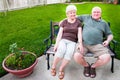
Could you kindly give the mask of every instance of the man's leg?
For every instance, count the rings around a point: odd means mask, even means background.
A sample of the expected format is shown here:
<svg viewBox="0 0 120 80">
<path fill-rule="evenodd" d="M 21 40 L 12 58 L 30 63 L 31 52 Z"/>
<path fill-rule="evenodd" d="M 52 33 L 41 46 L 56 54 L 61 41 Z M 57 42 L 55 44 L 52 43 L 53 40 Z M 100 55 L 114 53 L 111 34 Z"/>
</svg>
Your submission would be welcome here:
<svg viewBox="0 0 120 80">
<path fill-rule="evenodd" d="M 95 68 L 99 67 L 103 65 L 104 65 L 110 61 L 110 57 L 111 58 L 107 48 L 102 45 L 103 44 L 100 44 L 92 46 L 88 49 L 92 50 L 90 51 L 95 54 L 95 56 L 99 57 L 98 58 L 95 63 L 92 63 L 91 66 L 90 75 L 91 73 L 90 77 L 93 78 L 97 75 L 96 74 Z"/>
<path fill-rule="evenodd" d="M 74 54 L 74 60 L 79 64 L 85 67 L 89 66 L 87 62 L 85 60 L 83 55 L 77 52 Z"/>
<path fill-rule="evenodd" d="M 110 61 L 110 55 L 108 54 L 104 54 L 100 56 L 99 56 L 97 60 L 94 64 L 91 64 L 91 66 L 90 77 L 93 78 L 96 76 L 96 71 L 95 70 L 96 68 L 101 66 L 104 65 Z"/>
<path fill-rule="evenodd" d="M 87 77 L 91 76 L 90 75 L 90 66 L 88 62 L 86 62 L 83 55 L 77 52 L 74 54 L 74 60 L 79 64 L 83 66 L 84 66 L 84 70 L 83 74 Z"/>
<path fill-rule="evenodd" d="M 96 55 L 94 56 L 99 58 L 97 60 L 91 67 L 95 68 L 103 65 L 109 62 L 111 57 L 109 53 L 109 52 L 108 48 L 103 46 L 102 44 L 97 44 L 99 45 L 95 45 L 90 47 L 90 51 Z"/>
<path fill-rule="evenodd" d="M 104 54 L 100 56 L 99 56 L 97 60 L 91 67 L 95 68 L 100 66 L 104 65 L 109 62 L 111 58 L 110 55 L 111 54 Z"/>
</svg>

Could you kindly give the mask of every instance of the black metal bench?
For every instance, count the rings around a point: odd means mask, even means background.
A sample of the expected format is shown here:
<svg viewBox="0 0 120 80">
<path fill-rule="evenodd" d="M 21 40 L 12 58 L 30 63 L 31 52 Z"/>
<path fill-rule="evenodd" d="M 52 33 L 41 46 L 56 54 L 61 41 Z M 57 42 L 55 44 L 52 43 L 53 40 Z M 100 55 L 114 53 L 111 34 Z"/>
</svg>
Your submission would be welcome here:
<svg viewBox="0 0 120 80">
<path fill-rule="evenodd" d="M 53 50 L 56 37 L 59 30 L 59 22 L 54 22 L 50 21 L 50 34 L 48 38 L 44 39 L 45 49 L 44 53 L 46 56 L 47 64 L 47 68 L 49 71 L 50 65 L 49 59 L 50 61 L 50 55 L 52 54 L 54 57 L 54 53 Z M 111 62 L 111 71 L 113 74 L 114 70 L 114 62 L 115 54 L 116 54 L 115 50 L 117 46 L 117 41 L 113 40 L 112 40 L 108 47 L 110 52 L 111 58 L 112 59 Z M 94 55 L 92 53 L 88 53 L 87 52 L 86 57 L 91 57 Z M 109 25 L 110 27 L 110 23 L 108 23 Z"/>
</svg>

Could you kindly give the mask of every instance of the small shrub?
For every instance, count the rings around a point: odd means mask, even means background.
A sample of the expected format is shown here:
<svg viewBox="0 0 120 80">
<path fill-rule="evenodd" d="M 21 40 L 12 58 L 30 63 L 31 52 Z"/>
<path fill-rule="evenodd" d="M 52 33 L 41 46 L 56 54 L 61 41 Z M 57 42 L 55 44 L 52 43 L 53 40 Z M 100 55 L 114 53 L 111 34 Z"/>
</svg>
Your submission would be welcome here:
<svg viewBox="0 0 120 80">
<path fill-rule="evenodd" d="M 11 45 L 10 46 L 9 50 L 10 50 L 12 54 L 8 57 L 7 58 L 5 62 L 5 66 L 10 69 L 15 70 L 13 69 L 18 70 L 19 70 L 27 68 L 34 63 L 37 57 L 33 55 L 36 55 L 31 52 L 25 51 L 20 50 L 22 49 L 17 48 L 17 44 L 15 43 Z"/>
</svg>

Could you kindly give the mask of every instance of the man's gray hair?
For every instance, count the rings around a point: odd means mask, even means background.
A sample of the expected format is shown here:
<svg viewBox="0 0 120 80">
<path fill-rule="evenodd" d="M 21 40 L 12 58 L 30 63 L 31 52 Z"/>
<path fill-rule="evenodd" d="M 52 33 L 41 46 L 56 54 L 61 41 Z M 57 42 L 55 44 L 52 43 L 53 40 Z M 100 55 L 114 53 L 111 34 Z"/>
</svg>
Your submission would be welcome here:
<svg viewBox="0 0 120 80">
<path fill-rule="evenodd" d="M 98 9 L 102 14 L 102 11 L 100 7 L 96 6 L 92 8 L 92 12 L 96 9 Z"/>
</svg>

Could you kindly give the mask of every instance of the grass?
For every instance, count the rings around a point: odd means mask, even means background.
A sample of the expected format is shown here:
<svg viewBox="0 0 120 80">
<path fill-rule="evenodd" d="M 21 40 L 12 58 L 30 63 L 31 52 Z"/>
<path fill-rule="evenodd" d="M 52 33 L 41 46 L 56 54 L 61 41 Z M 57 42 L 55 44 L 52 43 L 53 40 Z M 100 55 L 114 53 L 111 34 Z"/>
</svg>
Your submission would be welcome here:
<svg viewBox="0 0 120 80">
<path fill-rule="evenodd" d="M 9 45 L 14 43 L 16 42 L 21 48 L 24 47 L 24 49 L 35 53 L 38 57 L 42 55 L 43 53 L 44 48 L 43 44 L 43 40 L 49 35 L 49 21 L 51 20 L 56 21 L 60 21 L 66 17 L 65 13 L 65 9 L 68 4 L 51 4 L 53 5 L 40 6 L 36 6 L 36 7 L 19 10 L 11 11 L 7 12 L 7 16 L 4 16 L 0 15 L 0 52 L 0 63 L 1 65 L 3 60 L 9 53 Z M 120 22 L 119 24 L 120 18 L 120 5 L 107 4 L 95 3 L 86 3 L 84 4 L 76 4 L 78 10 L 77 14 L 90 14 L 91 12 L 91 8 L 95 6 L 99 6 L 101 7 L 103 12 L 102 14 L 102 18 L 103 18 L 107 21 L 111 23 L 111 28 L 113 32 L 114 36 L 114 39 L 120 42 L 119 33 L 120 35 L 119 29 L 120 31 L 120 26 L 119 28 Z M 120 47 L 117 47 L 117 51 L 116 49 L 117 54 L 117 58 L 120 59 L 120 50 L 119 52 Z M 2 68 L 2 66 L 0 66 L 0 76 L 2 76 L 5 72 Z M 117 45 L 120 46 L 120 44 Z"/>
</svg>

